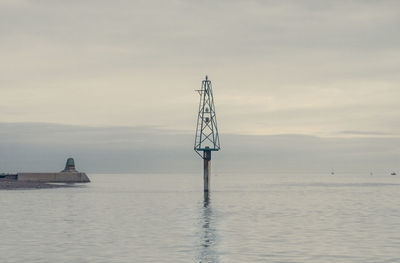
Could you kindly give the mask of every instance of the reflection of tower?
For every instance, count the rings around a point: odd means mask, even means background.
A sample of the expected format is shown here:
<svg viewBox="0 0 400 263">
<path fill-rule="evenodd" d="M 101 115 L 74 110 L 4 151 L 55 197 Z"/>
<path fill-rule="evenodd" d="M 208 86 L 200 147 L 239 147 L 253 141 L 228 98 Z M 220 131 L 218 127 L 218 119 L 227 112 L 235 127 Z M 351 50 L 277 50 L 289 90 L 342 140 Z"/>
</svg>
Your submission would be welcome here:
<svg viewBox="0 0 400 263">
<path fill-rule="evenodd" d="M 200 231 L 201 238 L 198 258 L 198 262 L 210 262 L 215 263 L 219 262 L 218 254 L 215 248 L 217 239 L 216 231 L 213 212 L 211 204 L 209 198 L 203 200 L 204 202 L 202 208 L 202 215 L 199 224 L 201 227 L 201 233 Z"/>
<path fill-rule="evenodd" d="M 214 101 L 211 82 L 206 75 L 206 79 L 202 81 L 202 86 L 200 90 L 197 90 L 200 96 L 199 110 L 198 114 L 194 149 L 199 156 L 203 158 L 204 162 L 204 191 L 206 194 L 209 190 L 210 183 L 211 161 L 211 152 L 220 150 L 220 144 L 218 132 Z M 202 150 L 203 154 L 200 153 Z"/>
</svg>

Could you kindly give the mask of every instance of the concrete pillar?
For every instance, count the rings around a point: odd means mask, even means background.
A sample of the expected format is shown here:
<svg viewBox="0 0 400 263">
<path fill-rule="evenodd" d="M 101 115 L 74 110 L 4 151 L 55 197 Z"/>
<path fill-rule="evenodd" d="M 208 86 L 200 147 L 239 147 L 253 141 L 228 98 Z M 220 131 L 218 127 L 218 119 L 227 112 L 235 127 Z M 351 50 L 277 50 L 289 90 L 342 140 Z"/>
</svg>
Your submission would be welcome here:
<svg viewBox="0 0 400 263">
<path fill-rule="evenodd" d="M 206 150 L 203 152 L 204 168 L 204 192 L 209 192 L 210 183 L 211 169 L 211 152 L 210 150 Z"/>
</svg>

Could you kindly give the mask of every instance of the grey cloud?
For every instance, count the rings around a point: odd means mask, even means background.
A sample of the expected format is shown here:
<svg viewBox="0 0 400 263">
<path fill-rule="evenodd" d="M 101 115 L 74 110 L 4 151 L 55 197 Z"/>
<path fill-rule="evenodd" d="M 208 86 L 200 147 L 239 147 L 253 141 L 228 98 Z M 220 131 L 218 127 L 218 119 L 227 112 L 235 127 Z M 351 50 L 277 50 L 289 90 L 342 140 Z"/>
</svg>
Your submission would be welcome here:
<svg viewBox="0 0 400 263">
<path fill-rule="evenodd" d="M 92 173 L 130 173 L 134 172 L 157 173 L 169 172 L 184 173 L 201 173 L 201 159 L 193 152 L 193 134 L 170 131 L 149 127 L 92 127 L 31 123 L 9 124 L 2 123 L 0 137 L 0 167 L 2 172 L 29 171 L 52 171 L 61 169 L 66 158 L 72 156 L 76 158 L 79 169 Z M 288 172 L 313 172 L 328 173 L 333 167 L 338 172 L 363 172 L 367 173 L 371 171 L 384 174 L 390 171 L 400 169 L 398 159 L 400 155 L 400 138 L 396 137 L 328 138 L 291 134 L 260 136 L 221 134 L 222 151 L 213 155 L 213 173 L 241 173 L 252 172 L 265 173 Z"/>
<path fill-rule="evenodd" d="M 203 76 L 208 73 L 216 84 L 216 101 L 221 123 L 228 133 L 267 133 L 271 126 L 286 133 L 297 132 L 299 123 L 304 123 L 308 132 L 319 136 L 318 129 L 333 135 L 341 130 L 374 130 L 380 126 L 386 132 L 397 133 L 398 104 L 395 100 L 399 95 L 399 49 L 400 5 L 398 1 L 285 1 L 192 1 L 40 1 L 3 1 L 0 10 L 0 54 L 3 62 L 0 68 L 1 95 L 5 106 L 0 115 L 3 121 L 28 121 L 99 125 L 157 125 L 169 128 L 191 129 L 196 100 L 189 97 Z M 239 130 L 236 121 L 238 117 L 245 122 Z M 264 97 L 272 100 L 255 100 Z M 242 102 L 248 97 L 247 106 Z M 273 102 L 275 108 L 269 108 Z"/>
<path fill-rule="evenodd" d="M 372 135 L 370 136 L 379 135 L 394 135 L 390 133 L 379 132 L 373 131 L 342 131 L 340 132 L 339 133 L 339 134 L 343 134 L 356 135 Z"/>
<path fill-rule="evenodd" d="M 372 47 L 397 48 L 400 37 L 396 34 L 399 23 L 399 4 L 394 1 L 385 1 L 385 5 L 372 1 L 337 1 L 323 4 L 319 1 L 225 1 L 214 2 L 204 1 L 114 1 L 93 1 L 68 2 L 54 1 L 28 1 L 29 5 L 18 8 L 3 9 L 2 16 L 4 20 L 3 35 L 30 35 L 52 40 L 56 44 L 66 43 L 84 48 L 88 45 L 104 45 L 128 47 L 133 50 L 139 45 L 142 51 L 156 52 L 165 51 L 190 54 L 207 52 L 211 58 L 229 55 L 234 56 L 251 55 L 258 56 L 269 53 L 271 47 L 275 53 L 284 46 L 307 48 L 359 49 Z"/>
</svg>

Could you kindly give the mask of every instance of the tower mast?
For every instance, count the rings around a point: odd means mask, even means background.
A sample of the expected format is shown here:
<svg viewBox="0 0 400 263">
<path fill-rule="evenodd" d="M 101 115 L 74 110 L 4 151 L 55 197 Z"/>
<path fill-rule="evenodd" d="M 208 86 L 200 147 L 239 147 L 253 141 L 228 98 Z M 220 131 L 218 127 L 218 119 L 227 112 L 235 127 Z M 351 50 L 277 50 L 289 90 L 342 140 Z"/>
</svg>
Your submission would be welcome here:
<svg viewBox="0 0 400 263">
<path fill-rule="evenodd" d="M 207 75 L 202 82 L 201 90 L 197 90 L 200 96 L 198 115 L 197 122 L 194 149 L 199 156 L 203 159 L 204 165 L 204 192 L 207 194 L 210 188 L 211 164 L 211 151 L 220 151 L 220 143 L 217 125 L 216 115 L 211 81 L 210 81 Z"/>
</svg>

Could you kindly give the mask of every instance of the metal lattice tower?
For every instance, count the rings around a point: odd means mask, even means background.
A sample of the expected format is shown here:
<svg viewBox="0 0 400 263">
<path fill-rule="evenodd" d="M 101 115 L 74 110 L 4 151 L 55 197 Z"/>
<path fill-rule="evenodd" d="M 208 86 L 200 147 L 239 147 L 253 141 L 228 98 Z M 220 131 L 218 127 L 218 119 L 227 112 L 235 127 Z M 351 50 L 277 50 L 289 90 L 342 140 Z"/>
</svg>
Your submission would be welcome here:
<svg viewBox="0 0 400 263">
<path fill-rule="evenodd" d="M 208 76 L 206 76 L 205 80 L 202 81 L 202 88 L 199 90 L 197 90 L 200 96 L 199 110 L 198 114 L 194 149 L 201 157 L 200 151 L 210 150 L 211 151 L 216 151 L 220 150 L 220 142 L 218 132 L 214 101 L 212 89 L 212 85 L 210 80 L 208 80 Z"/>
<path fill-rule="evenodd" d="M 213 94 L 212 89 L 212 85 L 210 80 L 208 80 L 208 76 L 206 76 L 205 80 L 202 81 L 202 86 L 200 90 L 197 90 L 200 96 L 200 99 L 195 138 L 194 149 L 198 155 L 204 159 L 204 191 L 208 193 L 209 187 L 210 166 L 211 156 L 211 151 L 220 151 L 220 143 L 217 125 Z M 203 151 L 203 155 L 199 152 Z"/>
</svg>

